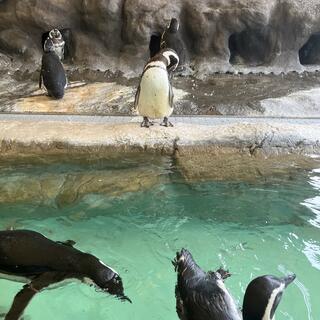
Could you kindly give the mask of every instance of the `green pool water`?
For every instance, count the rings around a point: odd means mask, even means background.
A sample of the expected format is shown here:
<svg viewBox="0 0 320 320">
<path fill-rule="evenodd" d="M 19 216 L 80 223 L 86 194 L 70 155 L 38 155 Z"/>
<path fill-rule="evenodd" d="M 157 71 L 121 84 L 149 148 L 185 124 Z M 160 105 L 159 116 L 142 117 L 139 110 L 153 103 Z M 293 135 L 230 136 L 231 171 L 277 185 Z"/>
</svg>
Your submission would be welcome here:
<svg viewBox="0 0 320 320">
<path fill-rule="evenodd" d="M 299 172 L 284 179 L 272 177 L 251 182 L 214 181 L 186 183 L 165 158 L 156 164 L 158 181 L 140 189 L 114 193 L 107 191 L 102 193 L 97 191 L 84 193 L 65 204 L 55 202 L 54 197 L 43 200 L 43 196 L 20 199 L 16 202 L 3 202 L 0 206 L 0 229 L 11 227 L 37 230 L 53 240 L 75 240 L 77 248 L 94 254 L 119 272 L 123 279 L 126 293 L 132 300 L 134 304 L 124 303 L 83 284 L 74 283 L 52 290 L 44 291 L 34 298 L 25 313 L 25 319 L 41 320 L 76 319 L 104 319 L 133 320 L 137 319 L 170 320 L 176 319 L 174 289 L 176 278 L 171 261 L 177 251 L 184 247 L 189 249 L 199 264 L 206 270 L 215 269 L 221 266 L 228 268 L 233 275 L 225 282 L 240 306 L 246 286 L 253 277 L 265 274 L 281 275 L 295 271 L 298 279 L 287 290 L 277 311 L 276 319 L 320 320 L 320 170 Z M 32 164 L 3 165 L 0 169 L 0 181 L 3 186 L 23 181 L 32 181 L 55 175 L 76 175 L 80 173 L 93 171 L 97 173 L 92 179 L 105 179 L 105 172 L 117 170 L 120 179 L 125 176 L 120 173 L 136 165 L 128 161 L 114 166 L 103 162 L 84 164 Z M 0 279 L 0 314 L 7 311 L 15 294 L 21 288 L 21 284 Z M 148 162 L 140 163 L 141 170 Z"/>
</svg>

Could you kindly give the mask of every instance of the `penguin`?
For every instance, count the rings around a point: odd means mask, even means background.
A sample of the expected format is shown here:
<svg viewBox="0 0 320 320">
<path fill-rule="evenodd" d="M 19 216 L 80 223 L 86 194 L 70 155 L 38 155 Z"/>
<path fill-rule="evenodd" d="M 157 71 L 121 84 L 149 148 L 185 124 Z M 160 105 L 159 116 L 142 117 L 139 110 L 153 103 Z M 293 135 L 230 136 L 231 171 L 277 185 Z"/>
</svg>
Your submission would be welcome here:
<svg viewBox="0 0 320 320">
<path fill-rule="evenodd" d="M 55 52 L 58 56 L 60 60 L 63 60 L 64 58 L 64 54 L 65 42 L 61 33 L 58 29 L 51 29 L 53 30 L 49 31 L 48 38 L 45 40 L 50 39 L 51 39 L 53 43 Z M 44 51 L 45 49 L 45 44 L 44 46 Z"/>
<path fill-rule="evenodd" d="M 177 282 L 175 290 L 176 300 L 176 310 L 178 315 L 181 320 L 241 320 L 241 316 L 234 300 L 224 284 L 224 280 L 230 276 L 229 272 L 225 271 L 221 268 L 214 272 L 204 272 L 196 263 L 188 250 L 183 249 L 176 254 L 173 264 L 177 273 Z"/>
<path fill-rule="evenodd" d="M 294 274 L 281 278 L 269 275 L 259 277 L 250 282 L 246 290 L 243 303 L 242 318 L 234 300 L 224 284 L 224 280 L 230 276 L 230 273 L 221 268 L 214 272 L 204 272 L 196 263 L 188 250 L 182 248 L 181 252 L 177 252 L 176 257 L 173 262 L 177 276 L 177 282 L 175 290 L 176 300 L 176 309 L 178 316 L 182 320 L 272 320 L 285 288 L 297 278 Z"/>
<path fill-rule="evenodd" d="M 167 27 L 162 34 L 161 39 L 161 47 L 162 49 L 166 48 L 170 48 L 176 51 L 180 59 L 180 63 L 179 68 L 183 68 L 184 66 L 188 61 L 187 51 L 179 29 L 180 26 L 178 21 L 176 18 L 172 18 L 169 25 Z"/>
<path fill-rule="evenodd" d="M 42 86 L 42 81 L 47 91 L 48 95 L 56 99 L 61 99 L 64 95 L 64 91 L 67 86 L 67 81 L 63 65 L 54 50 L 54 45 L 51 39 L 48 38 L 45 43 L 44 48 L 44 53 L 42 57 L 42 64 L 40 73 L 39 84 L 39 88 L 43 87 Z"/>
<path fill-rule="evenodd" d="M 168 127 L 169 126 L 173 126 L 171 122 L 168 121 L 168 117 L 173 113 L 173 92 L 169 75 L 175 70 L 179 63 L 179 58 L 176 52 L 171 49 L 163 49 L 161 51 L 148 61 L 144 68 L 135 97 L 134 107 L 137 111 L 139 115 L 143 116 L 143 120 L 140 127 L 148 127 L 153 124 L 149 120 L 149 118 L 155 119 L 159 118 L 163 118 L 161 125 Z"/>
<path fill-rule="evenodd" d="M 46 32 L 42 34 L 41 42 L 41 46 L 43 50 L 44 49 L 44 45 L 46 40 L 49 38 L 54 41 L 55 47 L 55 51 L 61 60 L 65 60 L 68 59 L 72 60 L 72 58 L 74 54 L 75 40 L 73 36 L 72 30 L 69 28 L 65 28 L 61 29 L 54 29 Z M 53 31 L 56 30 L 58 31 Z M 60 31 L 60 36 L 59 34 Z"/>
<path fill-rule="evenodd" d="M 70 240 L 63 242 L 60 241 L 56 242 L 49 239 L 37 232 L 29 230 L 9 230 L 7 231 L 0 231 L 0 278 L 26 283 L 20 291 L 16 295 L 9 311 L 5 316 L 5 320 L 17 320 L 22 314 L 24 310 L 35 295 L 44 289 L 47 289 L 56 284 L 60 284 L 64 281 L 69 280 L 77 280 L 94 286 L 100 291 L 114 295 L 123 301 L 132 301 L 125 295 L 122 280 L 118 273 L 110 267 L 105 264 L 93 255 L 86 253 L 74 248 L 75 241 Z"/>
<path fill-rule="evenodd" d="M 270 275 L 261 276 L 251 281 L 246 290 L 243 303 L 243 307 L 242 311 L 243 315 L 243 320 L 273 320 L 275 312 L 279 304 L 285 289 L 290 284 L 295 280 L 296 276 L 293 274 L 281 278 Z"/>
</svg>

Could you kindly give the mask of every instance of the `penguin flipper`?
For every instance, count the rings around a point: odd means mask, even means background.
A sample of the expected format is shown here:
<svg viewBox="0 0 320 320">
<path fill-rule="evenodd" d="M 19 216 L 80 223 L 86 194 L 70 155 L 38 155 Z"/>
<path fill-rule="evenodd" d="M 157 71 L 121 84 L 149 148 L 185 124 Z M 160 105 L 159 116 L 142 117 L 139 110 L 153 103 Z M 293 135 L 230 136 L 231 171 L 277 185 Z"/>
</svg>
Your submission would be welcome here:
<svg viewBox="0 0 320 320">
<path fill-rule="evenodd" d="M 177 285 L 175 290 L 176 300 L 176 311 L 178 316 L 180 320 L 188 320 L 188 316 L 186 308 L 184 306 L 183 301 L 180 295 L 180 293 L 178 289 L 178 287 Z"/>
<path fill-rule="evenodd" d="M 76 244 L 76 242 L 72 240 L 67 240 L 65 241 L 56 241 L 57 244 L 63 245 L 67 246 L 72 247 Z"/>
<path fill-rule="evenodd" d="M 39 89 L 43 88 L 42 87 L 42 70 L 41 68 L 39 79 Z"/>
<path fill-rule="evenodd" d="M 135 94 L 134 107 L 134 111 L 137 111 L 138 104 L 140 93 L 140 89 L 141 91 L 140 83 L 137 89 L 136 96 Z"/>
<path fill-rule="evenodd" d="M 174 106 L 173 103 L 174 94 L 173 91 L 172 86 L 170 83 L 169 90 L 169 105 L 171 109 L 172 107 L 172 110 Z"/>
<path fill-rule="evenodd" d="M 5 316 L 5 320 L 18 320 L 22 314 L 25 309 L 28 305 L 33 297 L 40 291 L 51 284 L 61 281 L 65 279 L 65 274 L 60 273 L 56 272 L 45 272 L 23 287 L 16 295 L 9 311 Z"/>
</svg>

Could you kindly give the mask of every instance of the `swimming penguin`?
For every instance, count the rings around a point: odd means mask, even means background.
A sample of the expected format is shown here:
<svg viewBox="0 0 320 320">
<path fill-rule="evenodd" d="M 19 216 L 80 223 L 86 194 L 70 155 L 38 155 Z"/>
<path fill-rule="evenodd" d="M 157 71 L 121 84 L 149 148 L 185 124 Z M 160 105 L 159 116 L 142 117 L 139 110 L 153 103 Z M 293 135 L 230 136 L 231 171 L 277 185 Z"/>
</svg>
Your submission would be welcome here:
<svg viewBox="0 0 320 320">
<path fill-rule="evenodd" d="M 60 60 L 63 60 L 64 56 L 65 41 L 61 33 L 58 29 L 53 29 L 49 32 L 47 40 L 48 39 L 51 39 L 53 43 L 55 52 L 58 56 Z M 45 51 L 45 47 L 44 45 L 44 49 Z"/>
<path fill-rule="evenodd" d="M 170 73 L 175 70 L 179 63 L 179 58 L 176 52 L 171 49 L 162 49 L 159 53 L 149 60 L 144 68 L 136 94 L 135 99 L 134 107 L 143 118 L 143 122 L 141 123 L 141 127 L 148 127 L 153 124 L 149 120 L 149 118 L 155 119 L 159 118 L 163 118 L 161 125 L 168 127 L 169 126 L 174 126 L 168 121 L 168 117 L 173 113 L 173 92 L 169 76 Z"/>
<path fill-rule="evenodd" d="M 246 290 L 243 303 L 243 309 L 242 311 L 244 320 L 273 320 L 275 312 L 282 297 L 284 291 L 290 283 L 291 283 L 295 280 L 296 276 L 294 274 L 280 278 L 271 275 L 267 275 L 259 277 L 250 282 Z"/>
<path fill-rule="evenodd" d="M 12 231 L 0 231 L 0 277 L 6 279 L 26 283 L 15 297 L 12 305 L 4 320 L 18 320 L 33 297 L 42 290 L 54 284 L 58 284 L 65 280 L 71 279 L 75 279 L 94 286 L 103 292 L 114 295 L 123 301 L 127 300 L 131 302 L 129 298 L 125 296 L 122 281 L 118 273 L 106 265 L 93 255 L 81 251 L 73 247 L 75 243 L 71 240 L 64 242 L 55 242 L 36 232 L 28 230 L 16 230 Z"/>
<path fill-rule="evenodd" d="M 188 61 L 187 52 L 184 42 L 180 33 L 178 20 L 176 18 L 172 18 L 170 23 L 166 29 L 162 34 L 161 41 L 161 48 L 170 48 L 174 50 L 175 50 L 179 57 L 180 61 L 179 68 L 184 66 L 187 62 Z"/>
<path fill-rule="evenodd" d="M 224 285 L 224 280 L 231 275 L 222 269 L 215 271 L 204 272 L 196 263 L 188 250 L 182 248 L 181 252 L 177 252 L 176 257 L 173 263 L 178 274 L 175 292 L 176 298 L 176 310 L 178 315 L 181 320 L 241 320 L 239 311 L 234 300 Z"/>
<path fill-rule="evenodd" d="M 178 316 L 182 320 L 241 320 L 241 315 L 234 300 L 226 288 L 224 284 L 223 280 L 230 276 L 229 272 L 220 269 L 215 272 L 204 272 L 195 262 L 191 254 L 188 250 L 183 249 L 178 252 L 173 263 L 178 274 L 175 292 L 176 296 L 176 307 Z M 272 276 L 264 276 L 254 279 L 247 287 L 244 299 L 242 317 L 243 320 L 272 320 L 275 312 L 285 288 L 295 279 L 295 275 L 290 275 L 286 277 L 280 278 Z"/>
<path fill-rule="evenodd" d="M 41 88 L 42 82 L 47 90 L 49 96 L 57 99 L 61 99 L 64 95 L 64 91 L 67 86 L 67 81 L 64 69 L 62 63 L 57 55 L 54 50 L 54 45 L 51 39 L 48 38 L 45 43 L 44 48 L 44 53 L 42 57 L 42 64 L 40 74 L 39 84 L 39 88 Z"/>
</svg>

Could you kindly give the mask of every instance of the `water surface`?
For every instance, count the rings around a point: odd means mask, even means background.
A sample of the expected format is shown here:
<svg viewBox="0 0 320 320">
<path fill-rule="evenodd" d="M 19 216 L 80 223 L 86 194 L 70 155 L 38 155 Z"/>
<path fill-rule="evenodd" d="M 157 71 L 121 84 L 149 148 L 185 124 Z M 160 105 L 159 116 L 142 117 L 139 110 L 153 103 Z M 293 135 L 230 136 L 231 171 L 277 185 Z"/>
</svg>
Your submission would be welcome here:
<svg viewBox="0 0 320 320">
<path fill-rule="evenodd" d="M 108 188 L 103 191 L 88 188 L 72 201 L 56 203 L 49 197 L 44 201 L 35 197 L 21 198 L 17 201 L 3 202 L 0 206 L 0 229 L 12 227 L 36 230 L 55 240 L 73 239 L 78 249 L 92 253 L 117 270 L 123 278 L 126 294 L 133 300 L 133 304 L 123 303 L 83 284 L 73 283 L 58 289 L 45 291 L 35 297 L 27 309 L 25 318 L 34 320 L 79 319 L 101 319 L 133 320 L 137 319 L 171 320 L 176 319 L 174 289 L 176 278 L 171 261 L 177 251 L 184 247 L 190 250 L 199 264 L 206 270 L 215 269 L 221 266 L 228 268 L 233 275 L 225 283 L 237 301 L 241 305 L 245 288 L 252 278 L 264 274 L 280 275 L 292 272 L 297 273 L 297 281 L 288 288 L 277 311 L 277 320 L 315 320 L 320 318 L 319 292 L 320 278 L 320 171 L 300 172 L 288 179 L 271 178 L 253 182 L 205 182 L 188 184 L 181 179 L 168 159 L 158 159 L 153 166 L 158 178 L 155 183 L 143 185 L 141 189 L 135 191 L 122 189 L 114 195 Z M 118 169 L 119 179 L 124 179 L 123 170 L 137 166 L 129 161 L 112 165 L 102 162 L 84 165 L 74 164 L 51 164 L 2 166 L 0 170 L 0 180 L 3 187 L 18 181 L 33 181 L 47 176 L 66 175 L 74 177 L 85 172 L 97 172 L 89 179 L 106 179 L 106 173 Z M 23 285 L 0 279 L 0 290 L 1 294 L 0 313 L 7 311 L 15 294 Z M 139 168 L 150 168 L 150 163 L 139 161 Z"/>
</svg>

